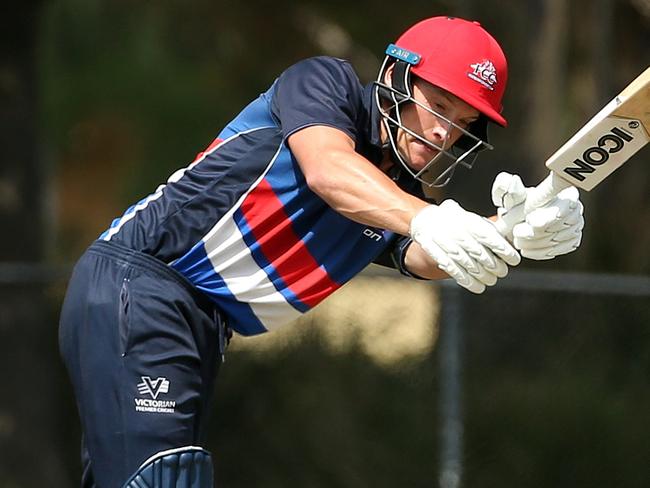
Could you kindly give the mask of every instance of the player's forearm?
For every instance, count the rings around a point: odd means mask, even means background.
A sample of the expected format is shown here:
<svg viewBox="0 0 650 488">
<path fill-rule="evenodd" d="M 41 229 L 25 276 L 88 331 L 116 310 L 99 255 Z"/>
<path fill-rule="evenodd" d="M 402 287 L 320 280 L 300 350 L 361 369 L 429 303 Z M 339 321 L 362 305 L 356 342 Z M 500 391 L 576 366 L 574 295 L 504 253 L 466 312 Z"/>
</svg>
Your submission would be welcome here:
<svg viewBox="0 0 650 488">
<path fill-rule="evenodd" d="M 311 126 L 303 129 L 289 136 L 288 143 L 305 176 L 307 185 L 336 211 L 356 222 L 391 231 L 408 236 L 411 219 L 420 209 L 426 206 L 425 202 L 403 191 L 385 174 L 372 163 L 355 151 L 355 142 L 343 131 L 327 126 Z"/>
<path fill-rule="evenodd" d="M 344 151 L 334 150 L 325 155 L 327 171 L 323 171 L 307 176 L 307 182 L 310 188 L 338 212 L 354 221 L 367 225 L 392 231 L 404 235 L 408 235 L 410 222 L 414 215 L 427 203 L 399 189 L 391 179 L 360 155 Z"/>
</svg>

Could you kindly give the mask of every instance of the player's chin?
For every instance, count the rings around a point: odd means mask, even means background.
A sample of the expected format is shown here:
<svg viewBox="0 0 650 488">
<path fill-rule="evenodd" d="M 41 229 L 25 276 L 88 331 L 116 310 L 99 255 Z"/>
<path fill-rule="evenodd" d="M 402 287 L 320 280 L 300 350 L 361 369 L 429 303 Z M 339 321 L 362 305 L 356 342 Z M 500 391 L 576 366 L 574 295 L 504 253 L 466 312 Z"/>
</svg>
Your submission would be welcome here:
<svg viewBox="0 0 650 488">
<path fill-rule="evenodd" d="M 413 170 L 418 171 L 423 169 L 435 158 L 439 151 L 431 148 L 423 143 L 418 142 L 411 145 L 409 153 L 409 165 Z"/>
</svg>

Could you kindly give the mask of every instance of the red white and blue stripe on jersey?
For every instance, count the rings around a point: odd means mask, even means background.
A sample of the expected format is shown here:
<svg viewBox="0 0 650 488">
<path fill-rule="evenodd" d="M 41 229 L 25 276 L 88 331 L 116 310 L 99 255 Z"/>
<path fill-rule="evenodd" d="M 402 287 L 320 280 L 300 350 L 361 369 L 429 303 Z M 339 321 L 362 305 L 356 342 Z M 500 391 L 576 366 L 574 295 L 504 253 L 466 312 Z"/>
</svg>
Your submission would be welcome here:
<svg viewBox="0 0 650 488">
<path fill-rule="evenodd" d="M 243 335 L 258 334 L 290 322 L 322 301 L 375 259 L 392 241 L 394 234 L 355 223 L 336 212 L 306 186 L 304 177 L 290 151 L 277 121 L 271 113 L 272 88 L 247 107 L 191 165 L 177 172 L 153 194 L 132 207 L 99 238 L 112 240 L 153 255 L 166 262 L 214 300 L 227 317 L 232 328 Z"/>
</svg>

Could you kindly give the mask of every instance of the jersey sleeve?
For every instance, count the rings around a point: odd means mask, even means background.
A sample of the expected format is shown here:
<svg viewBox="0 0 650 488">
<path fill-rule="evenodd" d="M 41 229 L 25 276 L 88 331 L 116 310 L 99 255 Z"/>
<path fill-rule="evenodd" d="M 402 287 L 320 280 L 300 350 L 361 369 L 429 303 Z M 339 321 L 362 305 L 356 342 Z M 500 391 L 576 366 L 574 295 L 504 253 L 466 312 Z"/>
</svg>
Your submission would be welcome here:
<svg viewBox="0 0 650 488">
<path fill-rule="evenodd" d="M 363 88 L 355 72 L 349 63 L 340 59 L 329 57 L 318 57 L 307 59 L 297 63 L 282 73 L 276 82 L 272 103 L 272 113 L 279 121 L 285 138 L 303 128 L 315 125 L 325 125 L 340 129 L 356 141 L 358 134 L 357 122 L 362 108 L 362 94 Z"/>
</svg>

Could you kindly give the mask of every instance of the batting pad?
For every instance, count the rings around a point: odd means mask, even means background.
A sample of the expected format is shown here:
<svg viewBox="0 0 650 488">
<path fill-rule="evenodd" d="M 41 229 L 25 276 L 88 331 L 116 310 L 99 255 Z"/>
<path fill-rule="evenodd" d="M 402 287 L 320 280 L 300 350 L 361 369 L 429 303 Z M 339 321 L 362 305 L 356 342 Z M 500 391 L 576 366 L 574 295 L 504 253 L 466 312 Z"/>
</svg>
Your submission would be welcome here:
<svg viewBox="0 0 650 488">
<path fill-rule="evenodd" d="M 210 453 L 199 447 L 189 446 L 157 453 L 142 464 L 138 470 L 126 483 L 122 488 L 213 488 L 213 467 Z"/>
</svg>

